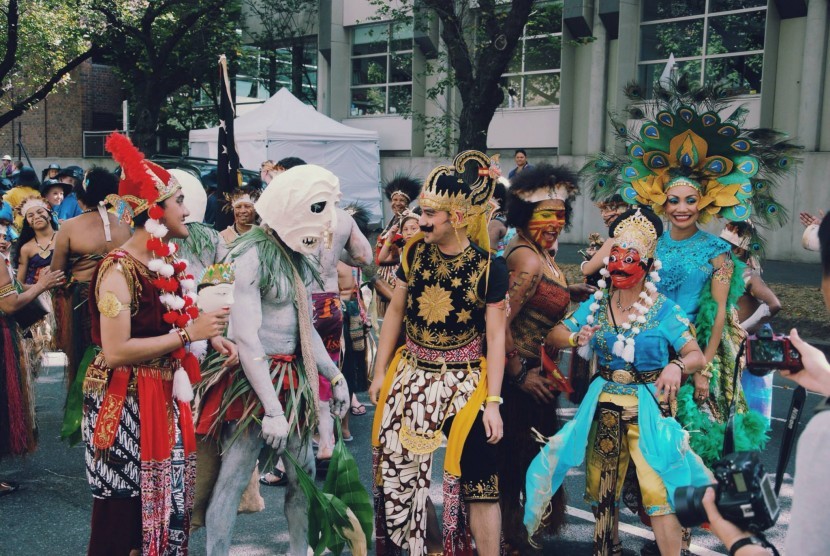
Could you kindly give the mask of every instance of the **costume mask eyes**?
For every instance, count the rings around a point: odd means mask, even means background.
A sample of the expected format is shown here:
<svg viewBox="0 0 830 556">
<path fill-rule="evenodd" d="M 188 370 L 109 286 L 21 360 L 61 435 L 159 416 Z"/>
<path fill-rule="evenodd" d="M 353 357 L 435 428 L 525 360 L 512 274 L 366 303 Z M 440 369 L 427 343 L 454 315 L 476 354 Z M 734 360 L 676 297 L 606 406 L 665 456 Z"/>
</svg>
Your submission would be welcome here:
<svg viewBox="0 0 830 556">
<path fill-rule="evenodd" d="M 614 246 L 609 257 L 608 271 L 611 273 L 611 281 L 614 286 L 619 289 L 627 289 L 637 284 L 645 275 L 646 271 L 642 264 L 642 259 L 636 249 L 624 249 L 618 246 Z"/>
<path fill-rule="evenodd" d="M 320 201 L 322 202 L 318 202 L 311 205 L 311 212 L 317 214 L 319 214 L 323 212 L 325 208 L 327 203 L 324 201 Z"/>
</svg>

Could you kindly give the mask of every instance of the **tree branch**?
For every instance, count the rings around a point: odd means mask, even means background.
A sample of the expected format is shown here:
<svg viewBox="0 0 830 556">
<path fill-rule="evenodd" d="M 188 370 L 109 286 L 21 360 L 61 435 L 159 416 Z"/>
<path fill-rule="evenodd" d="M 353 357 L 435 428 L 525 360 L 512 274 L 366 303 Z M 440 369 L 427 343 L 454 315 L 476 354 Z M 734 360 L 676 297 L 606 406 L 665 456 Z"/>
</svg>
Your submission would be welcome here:
<svg viewBox="0 0 830 556">
<path fill-rule="evenodd" d="M 19 42 L 19 30 L 18 26 L 19 22 L 18 0 L 10 0 L 7 22 L 6 52 L 0 65 L 0 79 L 4 79 L 14 66 L 16 61 L 16 54 L 18 50 Z"/>
<path fill-rule="evenodd" d="M 214 0 L 205 4 L 199 9 L 189 13 L 179 21 L 176 31 L 170 33 L 168 40 L 157 51 L 156 60 L 166 60 L 175 47 L 187 34 L 190 29 L 204 16 L 214 10 L 220 9 L 226 2 L 226 0 Z"/>
<path fill-rule="evenodd" d="M 470 88 L 475 83 L 475 78 L 470 53 L 464 38 L 464 31 L 462 23 L 457 16 L 453 2 L 445 2 L 441 0 L 424 0 L 424 5 L 434 10 L 443 24 L 441 31 L 441 35 L 447 47 L 449 62 L 455 73 L 462 99 L 466 99 Z"/>
</svg>

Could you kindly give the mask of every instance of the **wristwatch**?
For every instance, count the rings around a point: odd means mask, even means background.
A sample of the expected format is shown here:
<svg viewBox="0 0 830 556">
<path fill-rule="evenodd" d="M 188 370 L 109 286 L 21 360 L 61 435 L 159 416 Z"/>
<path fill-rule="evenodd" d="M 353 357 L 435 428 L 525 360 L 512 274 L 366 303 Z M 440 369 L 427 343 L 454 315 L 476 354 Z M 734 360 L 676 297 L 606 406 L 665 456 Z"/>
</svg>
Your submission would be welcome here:
<svg viewBox="0 0 830 556">
<path fill-rule="evenodd" d="M 729 556 L 736 556 L 738 550 L 746 546 L 752 545 L 764 547 L 766 545 L 760 539 L 754 536 L 749 536 L 738 540 L 730 547 L 729 552 Z"/>
</svg>

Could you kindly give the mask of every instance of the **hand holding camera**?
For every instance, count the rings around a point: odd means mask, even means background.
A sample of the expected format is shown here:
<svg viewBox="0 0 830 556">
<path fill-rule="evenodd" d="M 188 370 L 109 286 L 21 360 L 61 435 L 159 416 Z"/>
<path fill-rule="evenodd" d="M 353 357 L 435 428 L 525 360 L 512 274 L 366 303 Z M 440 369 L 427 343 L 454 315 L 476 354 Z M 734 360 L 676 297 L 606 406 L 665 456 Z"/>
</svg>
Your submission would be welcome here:
<svg viewBox="0 0 830 556">
<path fill-rule="evenodd" d="M 780 374 L 807 389 L 830 397 L 830 366 L 823 352 L 803 341 L 798 334 L 797 329 L 792 329 L 789 338 L 791 345 L 800 353 L 803 372 L 784 370 Z"/>
</svg>

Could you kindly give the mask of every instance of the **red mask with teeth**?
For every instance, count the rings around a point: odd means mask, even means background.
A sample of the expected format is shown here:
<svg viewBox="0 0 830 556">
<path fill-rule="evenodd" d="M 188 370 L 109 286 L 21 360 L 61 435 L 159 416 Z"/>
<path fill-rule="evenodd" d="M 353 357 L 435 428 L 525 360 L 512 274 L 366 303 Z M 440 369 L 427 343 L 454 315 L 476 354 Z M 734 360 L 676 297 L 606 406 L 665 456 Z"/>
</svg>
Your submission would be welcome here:
<svg viewBox="0 0 830 556">
<path fill-rule="evenodd" d="M 638 284 L 647 272 L 643 266 L 639 252 L 635 249 L 624 249 L 618 246 L 613 246 L 609 259 L 608 270 L 611 275 L 611 281 L 614 287 L 618 289 L 628 289 Z"/>
</svg>

